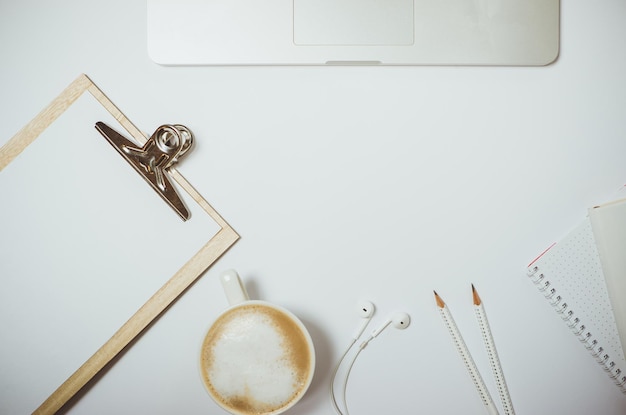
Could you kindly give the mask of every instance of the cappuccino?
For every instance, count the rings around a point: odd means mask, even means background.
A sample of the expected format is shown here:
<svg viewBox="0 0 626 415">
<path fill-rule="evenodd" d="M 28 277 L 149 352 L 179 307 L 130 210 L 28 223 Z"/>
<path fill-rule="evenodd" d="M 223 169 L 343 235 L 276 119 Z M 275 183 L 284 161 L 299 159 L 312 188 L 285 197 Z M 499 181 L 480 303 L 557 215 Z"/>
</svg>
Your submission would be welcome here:
<svg viewBox="0 0 626 415">
<path fill-rule="evenodd" d="M 220 316 L 208 331 L 201 350 L 201 369 L 204 382 L 210 394 L 218 404 L 234 414 L 272 414 L 279 413 L 290 407 L 298 401 L 306 391 L 312 378 L 314 370 L 314 351 L 310 337 L 298 319 L 287 311 L 262 302 L 248 301 L 228 310 Z"/>
</svg>

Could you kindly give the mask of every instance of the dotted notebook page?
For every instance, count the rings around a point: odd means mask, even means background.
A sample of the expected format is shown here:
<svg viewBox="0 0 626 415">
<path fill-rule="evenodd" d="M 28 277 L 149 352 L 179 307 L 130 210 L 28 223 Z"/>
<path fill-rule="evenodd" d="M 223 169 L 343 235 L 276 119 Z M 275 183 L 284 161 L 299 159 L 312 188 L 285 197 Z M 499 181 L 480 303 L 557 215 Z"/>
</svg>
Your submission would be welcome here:
<svg viewBox="0 0 626 415">
<path fill-rule="evenodd" d="M 602 270 L 600 259 L 594 238 L 589 217 L 561 241 L 553 246 L 529 266 L 529 272 L 533 274 L 531 278 L 537 285 L 539 289 L 553 305 L 556 311 L 580 338 L 586 338 L 585 344 L 594 355 L 599 354 L 598 360 L 606 364 L 615 363 L 614 371 L 621 368 L 622 377 L 626 370 L 626 366 L 614 316 Z M 609 357 L 604 362 L 602 358 L 605 354 Z M 598 353 L 601 346 L 602 352 Z M 578 322 L 574 324 L 576 317 Z"/>
<path fill-rule="evenodd" d="M 623 351 L 626 341 L 626 298 L 624 298 L 626 291 L 626 248 L 626 198 L 617 201 L 596 207 L 589 210 L 589 215 L 603 269 L 605 279 L 619 332 Z"/>
</svg>

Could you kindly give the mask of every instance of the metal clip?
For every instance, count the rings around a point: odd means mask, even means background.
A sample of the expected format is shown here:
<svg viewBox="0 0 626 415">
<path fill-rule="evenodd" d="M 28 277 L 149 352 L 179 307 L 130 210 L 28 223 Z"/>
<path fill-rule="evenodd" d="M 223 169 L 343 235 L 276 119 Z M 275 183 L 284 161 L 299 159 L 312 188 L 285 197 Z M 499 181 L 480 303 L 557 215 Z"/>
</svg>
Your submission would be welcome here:
<svg viewBox="0 0 626 415">
<path fill-rule="evenodd" d="M 95 127 L 107 140 L 127 161 L 179 215 L 184 220 L 189 219 L 190 214 L 166 174 L 167 170 L 191 149 L 193 142 L 193 135 L 189 129 L 182 125 L 162 125 L 156 130 L 144 145 L 140 147 L 104 123 L 97 122 Z"/>
</svg>

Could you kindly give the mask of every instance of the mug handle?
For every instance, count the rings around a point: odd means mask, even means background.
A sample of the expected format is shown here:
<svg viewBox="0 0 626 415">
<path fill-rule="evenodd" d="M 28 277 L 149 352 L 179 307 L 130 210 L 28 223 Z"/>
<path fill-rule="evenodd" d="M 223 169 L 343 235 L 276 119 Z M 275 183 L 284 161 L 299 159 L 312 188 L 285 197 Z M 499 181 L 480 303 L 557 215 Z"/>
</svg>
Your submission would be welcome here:
<svg viewBox="0 0 626 415">
<path fill-rule="evenodd" d="M 220 280 L 230 306 L 233 306 L 249 300 L 249 298 L 244 286 L 243 285 L 239 276 L 235 270 L 231 269 L 223 272 L 220 277 Z"/>
</svg>

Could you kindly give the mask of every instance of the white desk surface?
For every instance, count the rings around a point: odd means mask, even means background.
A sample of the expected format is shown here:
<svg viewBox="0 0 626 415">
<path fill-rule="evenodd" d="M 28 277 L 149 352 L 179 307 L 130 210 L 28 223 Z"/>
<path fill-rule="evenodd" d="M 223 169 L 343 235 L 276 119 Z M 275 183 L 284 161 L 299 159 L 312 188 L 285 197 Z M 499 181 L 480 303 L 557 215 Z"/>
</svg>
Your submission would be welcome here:
<svg viewBox="0 0 626 415">
<path fill-rule="evenodd" d="M 43 2 L 25 1 L 0 3 L 0 144 L 5 142 L 66 87 L 80 73 L 87 73 L 138 127 L 150 132 L 163 123 L 183 123 L 193 130 L 199 143 L 178 169 L 243 237 L 239 242 L 156 322 L 68 411 L 77 414 L 222 414 L 205 392 L 197 373 L 197 350 L 209 322 L 227 305 L 216 277 L 222 269 L 237 268 L 253 297 L 282 304 L 300 316 L 310 330 L 317 348 L 318 363 L 314 381 L 306 397 L 290 412 L 296 414 L 331 414 L 328 384 L 333 367 L 358 323 L 353 311 L 358 299 L 369 299 L 378 306 L 371 330 L 397 309 L 411 314 L 412 324 L 406 331 L 388 329 L 363 351 L 350 377 L 348 398 L 352 414 L 408 413 L 481 414 L 485 411 L 436 310 L 432 291 L 436 290 L 449 305 L 497 403 L 497 394 L 471 304 L 470 284 L 475 283 L 485 303 L 513 402 L 519 414 L 625 414 L 626 400 L 551 309 L 525 275 L 525 265 L 582 219 L 587 208 L 610 197 L 626 180 L 626 3 L 620 0 L 562 1 L 562 51 L 557 63 L 543 68 L 419 67 L 161 67 L 148 60 L 144 1 L 83 2 L 79 1 Z M 13 406 L 0 401 L 0 413 Z"/>
</svg>

